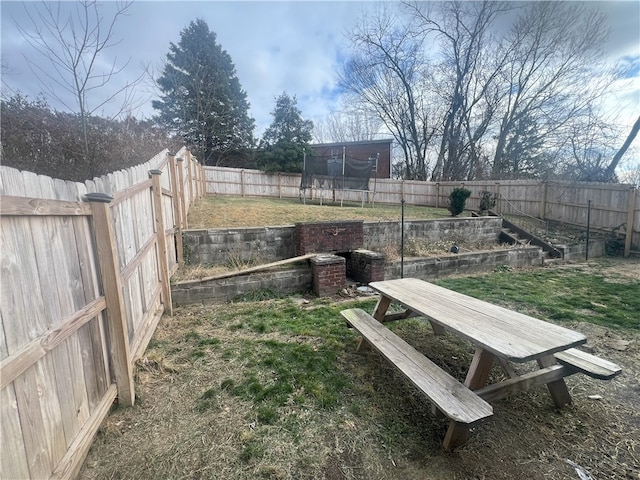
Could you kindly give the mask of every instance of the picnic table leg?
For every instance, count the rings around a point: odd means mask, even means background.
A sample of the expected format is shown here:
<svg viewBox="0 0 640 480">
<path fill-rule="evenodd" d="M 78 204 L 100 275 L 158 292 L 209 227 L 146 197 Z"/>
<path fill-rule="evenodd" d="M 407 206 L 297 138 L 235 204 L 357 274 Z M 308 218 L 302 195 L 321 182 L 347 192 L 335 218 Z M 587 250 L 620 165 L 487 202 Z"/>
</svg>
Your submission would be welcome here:
<svg viewBox="0 0 640 480">
<path fill-rule="evenodd" d="M 471 364 L 464 383 L 469 389 L 474 390 L 484 387 L 486 384 L 492 367 L 495 356 L 494 354 L 479 347 L 477 347 Z"/>
<path fill-rule="evenodd" d="M 383 322 L 386 313 L 388 309 L 391 302 L 391 299 L 382 295 L 379 299 L 374 310 L 373 317 L 380 322 Z"/>
<path fill-rule="evenodd" d="M 567 404 L 572 404 L 572 399 L 567 387 L 566 383 L 563 378 L 546 384 L 556 407 L 560 408 Z M 538 361 L 538 365 L 542 368 L 548 367 L 556 364 L 556 358 L 552 355 L 539 358 Z"/>
<path fill-rule="evenodd" d="M 429 320 L 430 323 L 435 336 L 442 335 L 445 333 L 445 328 L 441 325 Z"/>
<path fill-rule="evenodd" d="M 467 441 L 469 432 L 469 425 L 461 423 L 451 420 L 443 442 L 443 448 L 446 450 L 450 450 L 459 446 L 463 445 Z"/>
<path fill-rule="evenodd" d="M 496 359 L 505 373 L 510 378 L 516 378 L 519 376 L 518 375 L 508 362 L 507 360 L 499 357 L 496 358 Z"/>
<path fill-rule="evenodd" d="M 359 337 L 357 341 L 356 348 L 356 352 L 365 351 L 370 349 L 371 348 L 369 343 L 363 338 L 365 337 Z"/>
</svg>

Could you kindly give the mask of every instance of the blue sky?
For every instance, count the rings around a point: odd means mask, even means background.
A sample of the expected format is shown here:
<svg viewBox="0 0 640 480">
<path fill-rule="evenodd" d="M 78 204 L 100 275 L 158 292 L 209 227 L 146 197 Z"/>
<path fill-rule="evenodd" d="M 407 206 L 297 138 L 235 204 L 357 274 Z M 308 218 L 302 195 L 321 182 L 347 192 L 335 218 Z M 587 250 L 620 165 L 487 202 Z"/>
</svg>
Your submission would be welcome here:
<svg viewBox="0 0 640 480">
<path fill-rule="evenodd" d="M 145 64 L 159 72 L 171 42 L 178 43 L 180 31 L 197 18 L 202 18 L 217 35 L 218 41 L 234 61 L 241 84 L 247 92 L 251 107 L 250 113 L 256 120 L 258 136 L 269 124 L 276 97 L 284 91 L 296 96 L 304 117 L 315 121 L 324 118 L 337 104 L 336 74 L 348 48 L 345 34 L 351 30 L 363 13 L 375 9 L 376 2 L 338 1 L 198 1 L 192 2 L 137 1 L 132 6 L 128 15 L 118 23 L 114 38 L 123 39 L 117 46 L 107 51 L 106 64 L 115 58 L 122 64 L 129 59 L 128 68 L 112 84 L 138 77 Z M 630 58 L 629 78 L 618 100 L 623 110 L 629 110 L 630 118 L 640 107 L 640 2 L 634 0 L 618 2 L 594 2 L 609 14 L 612 36 L 605 47 L 611 59 Z M 41 89 L 23 57 L 38 58 L 18 31 L 16 23 L 29 27 L 24 11 L 39 6 L 33 2 L 12 2 L 3 0 L 0 4 L 1 28 L 1 47 L 3 70 L 2 87 L 20 91 L 34 98 Z M 147 101 L 135 112 L 138 116 L 150 116 L 154 114 L 151 104 L 154 94 L 148 87 L 140 90 L 140 98 Z M 107 1 L 102 3 L 106 16 L 113 3 Z"/>
</svg>

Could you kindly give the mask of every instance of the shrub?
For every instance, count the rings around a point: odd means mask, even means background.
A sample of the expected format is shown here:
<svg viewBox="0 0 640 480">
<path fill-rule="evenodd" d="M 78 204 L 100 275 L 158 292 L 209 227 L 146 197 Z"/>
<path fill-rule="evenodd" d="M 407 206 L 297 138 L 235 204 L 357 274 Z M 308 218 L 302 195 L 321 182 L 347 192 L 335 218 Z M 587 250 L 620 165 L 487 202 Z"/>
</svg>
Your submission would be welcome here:
<svg viewBox="0 0 640 480">
<path fill-rule="evenodd" d="M 449 198 L 450 202 L 448 209 L 453 216 L 457 216 L 464 211 L 467 198 L 471 195 L 471 191 L 467 189 L 463 188 L 455 188 L 451 193 Z"/>
<path fill-rule="evenodd" d="M 479 210 L 484 211 L 489 210 L 495 207 L 497 200 L 497 194 L 487 191 L 481 191 L 481 197 L 479 205 Z"/>
</svg>

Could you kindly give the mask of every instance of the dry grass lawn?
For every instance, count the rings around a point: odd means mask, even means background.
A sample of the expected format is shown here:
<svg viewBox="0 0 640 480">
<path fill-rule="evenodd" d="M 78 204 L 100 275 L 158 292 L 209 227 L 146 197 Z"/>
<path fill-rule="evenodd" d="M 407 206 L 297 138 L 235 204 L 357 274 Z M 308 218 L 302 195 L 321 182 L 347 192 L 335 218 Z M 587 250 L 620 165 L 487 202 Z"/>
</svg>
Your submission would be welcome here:
<svg viewBox="0 0 640 480">
<path fill-rule="evenodd" d="M 247 197 L 248 198 L 217 196 L 208 196 L 196 203 L 189 212 L 189 228 L 197 229 L 205 228 L 245 227 L 287 225 L 302 222 L 361 219 L 365 221 L 399 221 L 401 217 L 401 206 L 397 205 L 367 204 L 363 208 L 358 204 L 334 204 L 311 202 L 304 204 L 295 199 L 282 199 Z M 405 219 L 428 219 L 449 217 L 450 213 L 446 209 L 405 205 Z"/>
<path fill-rule="evenodd" d="M 163 318 L 146 354 L 136 365 L 137 404 L 131 408 L 116 408 L 103 423 L 79 477 L 83 479 L 330 479 L 428 479 L 432 480 L 471 479 L 511 480 L 516 479 L 640 479 L 640 328 L 621 329 L 581 321 L 564 324 L 587 334 L 592 351 L 623 366 L 623 374 L 608 383 L 577 374 L 567 380 L 575 403 L 557 411 L 543 386 L 494 403 L 495 417 L 474 429 L 468 444 L 448 454 L 440 449 L 448 421 L 432 414 L 428 402 L 374 352 L 355 352 L 356 335 L 345 327 L 338 310 L 356 305 L 371 311 L 375 298 L 289 298 L 180 308 Z M 474 348 L 452 336 L 434 337 L 429 327 L 416 319 L 391 324 L 393 329 L 455 377 L 463 379 Z M 640 295 L 640 259 L 593 261 L 582 265 L 561 265 L 545 270 L 558 289 L 565 275 L 594 275 Z M 599 305 L 584 305 L 584 320 L 596 314 L 606 321 L 607 309 Z M 625 299 L 612 295 L 607 302 L 612 310 Z M 509 303 L 511 307 L 534 311 L 535 305 Z M 493 381 L 503 374 L 496 368 Z"/>
</svg>

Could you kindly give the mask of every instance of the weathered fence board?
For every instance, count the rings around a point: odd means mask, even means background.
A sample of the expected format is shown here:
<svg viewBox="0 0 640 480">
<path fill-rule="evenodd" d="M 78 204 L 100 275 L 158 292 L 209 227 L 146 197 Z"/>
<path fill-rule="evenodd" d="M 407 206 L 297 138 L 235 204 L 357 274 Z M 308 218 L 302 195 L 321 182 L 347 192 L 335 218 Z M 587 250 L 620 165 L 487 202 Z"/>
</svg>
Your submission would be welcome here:
<svg viewBox="0 0 640 480">
<path fill-rule="evenodd" d="M 495 210 L 503 214 L 525 215 L 544 220 L 556 221 L 586 228 L 588 216 L 591 229 L 617 233 L 625 236 L 625 256 L 633 247 L 640 250 L 640 193 L 630 185 L 590 183 L 550 182 L 531 180 L 493 180 L 454 182 L 427 182 L 372 178 L 364 198 L 367 203 L 394 204 L 400 205 L 402 200 L 411 205 L 420 205 L 447 208 L 449 197 L 454 188 L 463 187 L 473 192 L 467 202 L 467 209 L 478 209 L 484 190 L 495 194 L 497 201 Z M 302 198 L 300 187 L 301 174 L 266 174 L 257 170 L 236 169 L 224 167 L 204 167 L 206 194 L 238 196 L 250 196 L 288 198 Z M 321 189 L 315 187 L 304 192 L 307 198 L 334 201 L 361 202 L 364 194 L 360 191 Z M 592 212 L 588 215 L 589 203 Z"/>
<path fill-rule="evenodd" d="M 167 271 L 176 268 L 178 261 L 177 243 L 184 224 L 175 214 L 177 202 L 184 210 L 184 218 L 196 197 L 180 199 L 178 186 L 171 174 L 171 157 L 165 150 L 145 164 L 79 184 L 0 166 L 0 274 L 0 384 L 0 478 L 74 478 L 99 426 L 117 395 L 122 404 L 132 403 L 134 398 L 132 373 L 133 361 L 143 353 L 164 310 L 170 306 Z M 184 158 L 182 192 L 187 195 L 201 194 L 201 168 L 185 148 L 177 153 Z M 153 195 L 149 170 L 161 169 L 159 190 Z M 98 194 L 91 203 L 84 195 Z M 156 211 L 161 213 L 161 223 L 154 216 Z"/>
</svg>

